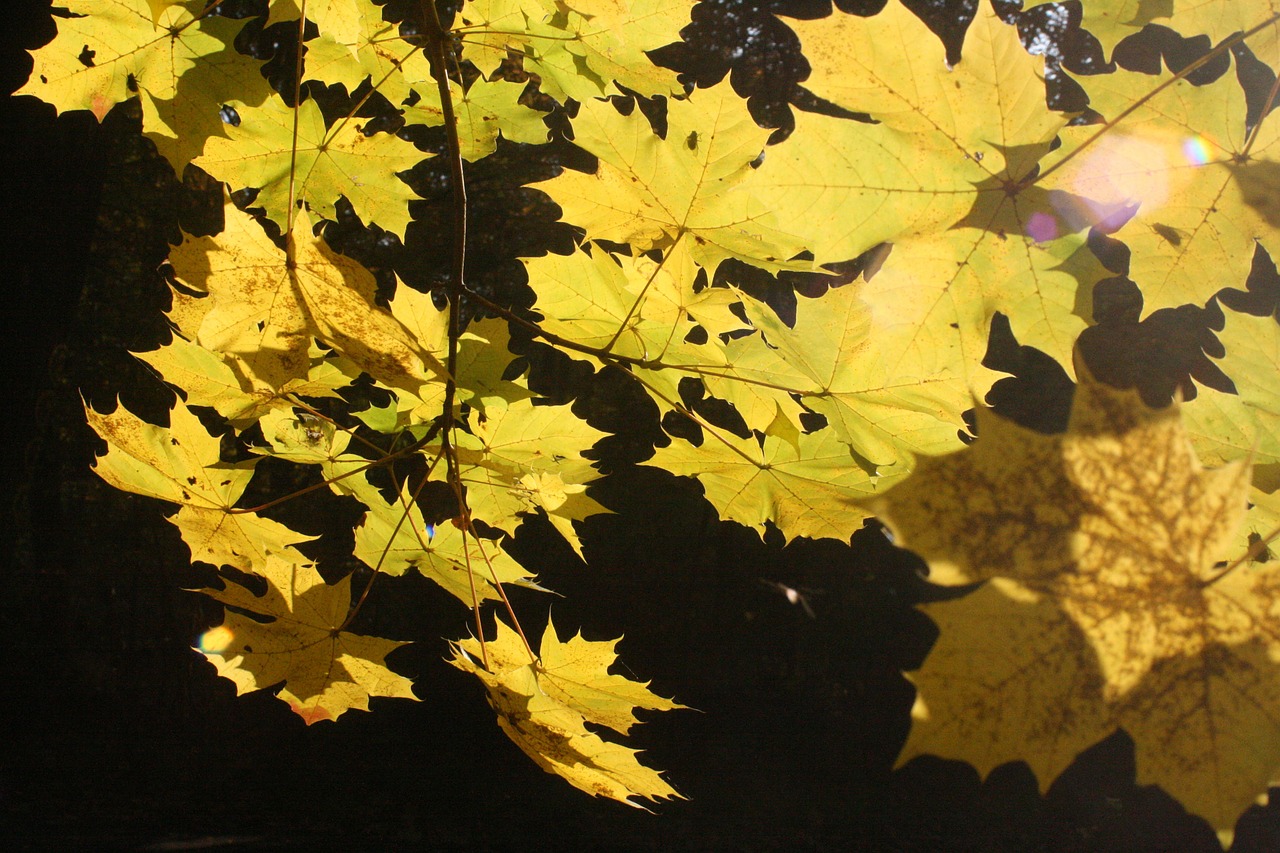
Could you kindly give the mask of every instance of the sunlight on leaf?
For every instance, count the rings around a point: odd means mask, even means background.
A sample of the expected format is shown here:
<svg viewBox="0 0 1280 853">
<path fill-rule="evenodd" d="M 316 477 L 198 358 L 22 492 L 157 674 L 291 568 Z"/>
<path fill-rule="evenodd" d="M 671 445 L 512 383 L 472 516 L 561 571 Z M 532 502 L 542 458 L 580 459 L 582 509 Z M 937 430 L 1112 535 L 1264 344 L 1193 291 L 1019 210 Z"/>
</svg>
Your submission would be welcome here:
<svg viewBox="0 0 1280 853">
<path fill-rule="evenodd" d="M 942 628 L 941 639 L 914 680 L 919 690 L 912 733 L 899 761 L 929 752 L 970 761 L 984 774 L 1000 763 L 1021 758 L 1032 765 L 1043 789 L 1087 746 L 1123 727 L 1136 742 L 1139 784 L 1159 784 L 1224 832 L 1280 771 L 1280 729 L 1268 708 L 1278 707 L 1280 564 L 1250 564 L 1218 577 L 1245 520 L 1251 468 L 1241 462 L 1206 471 L 1194 454 L 1176 405 L 1158 411 L 1145 408 L 1135 391 L 1118 391 L 1099 384 L 1078 366 L 1081 379 L 1066 434 L 1044 436 L 980 411 L 978 441 L 961 453 L 922 460 L 913 474 L 873 504 L 902 544 L 928 560 L 932 578 L 945 584 L 990 579 L 976 594 L 924 608 Z"/>
<path fill-rule="evenodd" d="M 583 723 L 601 724 L 626 735 L 635 721 L 633 707 L 664 710 L 685 707 L 650 693 L 645 685 L 606 672 L 616 659 L 614 651 L 617 641 L 589 642 L 578 636 L 563 644 L 549 621 L 543 637 L 540 660 L 533 660 L 517 634 L 498 621 L 496 638 L 481 644 L 472 638 L 454 642 L 453 664 L 483 681 L 503 732 L 546 771 L 560 776 L 582 791 L 639 807 L 631 798 L 681 798 L 656 772 L 638 763 L 637 751 L 605 740 L 587 729 Z"/>
<path fill-rule="evenodd" d="M 309 725 L 322 720 L 335 720 L 348 710 L 369 710 L 369 699 L 374 696 L 414 699 L 411 681 L 388 670 L 384 657 L 403 643 L 341 631 L 351 603 L 350 576 L 331 586 L 326 584 L 312 565 L 283 559 L 272 554 L 261 572 L 267 583 L 267 594 L 258 597 L 241 585 L 228 584 L 224 590 L 202 589 L 202 593 L 224 604 L 271 620 L 264 623 L 228 609 L 208 648 L 196 647 L 217 669 L 219 675 L 235 683 L 238 695 L 284 683 L 277 696 Z"/>
</svg>

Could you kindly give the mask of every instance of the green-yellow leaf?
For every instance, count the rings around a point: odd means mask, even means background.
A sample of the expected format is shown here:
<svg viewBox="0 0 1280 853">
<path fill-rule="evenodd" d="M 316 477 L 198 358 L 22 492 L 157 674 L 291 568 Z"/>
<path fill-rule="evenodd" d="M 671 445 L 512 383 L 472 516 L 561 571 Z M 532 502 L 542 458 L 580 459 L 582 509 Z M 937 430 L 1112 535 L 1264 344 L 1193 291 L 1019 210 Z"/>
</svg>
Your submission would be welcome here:
<svg viewBox="0 0 1280 853">
<path fill-rule="evenodd" d="M 728 432 L 706 429 L 707 435 L 700 448 L 678 439 L 661 449 L 646 464 L 698 479 L 708 500 L 723 518 L 756 529 L 763 537 L 766 522 L 773 522 L 789 541 L 797 536 L 848 540 L 868 516 L 855 502 L 873 496 L 878 486 L 886 486 L 898 476 L 873 477 L 831 430 L 799 435 L 794 444 L 776 436 L 742 439 Z"/>
<path fill-rule="evenodd" d="M 453 524 L 442 524 L 430 530 L 406 486 L 395 502 L 389 501 L 370 483 L 364 473 L 350 473 L 368 465 L 368 460 L 348 455 L 324 464 L 322 470 L 335 492 L 352 496 L 367 506 L 369 511 L 356 531 L 354 555 L 375 570 L 397 576 L 413 568 L 470 606 L 480 600 L 501 598 L 494 583 L 534 586 L 531 575 L 503 550 L 498 542 L 466 536 Z"/>
<path fill-rule="evenodd" d="M 284 396 L 288 394 L 309 397 L 337 397 L 336 389 L 349 385 L 357 377 L 350 373 L 340 359 L 330 360 L 315 352 L 311 353 L 311 364 L 306 378 L 289 380 L 278 390 L 254 382 L 251 374 L 244 369 L 240 359 L 234 354 L 213 352 L 176 335 L 171 343 L 156 350 L 134 354 L 160 373 L 166 382 L 181 389 L 188 404 L 211 407 L 242 430 L 272 409 L 292 406 Z"/>
<path fill-rule="evenodd" d="M 1215 45 L 1237 32 L 1245 32 L 1265 24 L 1261 31 L 1250 37 L 1249 45 L 1264 62 L 1275 63 L 1275 49 L 1280 40 L 1276 20 L 1280 15 L 1280 5 L 1273 0 L 1245 0 L 1224 3 L 1217 0 L 1082 0 L 1083 13 L 1081 26 L 1095 35 L 1103 46 L 1105 55 L 1109 57 L 1114 47 L 1121 39 L 1138 32 L 1149 22 L 1176 29 L 1184 37 L 1206 34 Z"/>
<path fill-rule="evenodd" d="M 414 90 L 424 94 L 434 91 L 429 65 L 421 49 L 400 37 L 398 25 L 382 21 L 379 7 L 370 5 L 365 7 L 370 13 L 361 17 L 359 36 L 352 41 L 341 41 L 332 32 L 322 31 L 319 37 L 305 43 L 305 78 L 323 81 L 329 85 L 340 84 L 351 94 L 366 80 L 394 105 L 400 106 Z"/>
<path fill-rule="evenodd" d="M 455 31 L 463 40 L 463 57 L 470 60 L 488 77 L 512 50 L 523 57 L 526 69 L 539 75 L 543 91 L 560 101 L 570 98 L 584 103 L 594 98 L 620 93 L 619 85 L 645 96 L 666 95 L 682 91 L 673 71 L 654 65 L 644 53 L 679 40 L 679 31 L 688 24 L 692 0 L 605 0 L 580 8 L 542 0 L 474 0 L 463 5 Z"/>
<path fill-rule="evenodd" d="M 1006 314 L 1020 342 L 1039 347 L 1068 367 L 1074 340 L 1089 319 L 1089 289 L 1105 272 L 1085 249 L 1082 231 L 1089 222 L 1067 191 L 1047 192 L 1031 182 L 1038 164 L 1071 116 L 1046 108 L 1042 59 L 1028 55 L 1015 30 L 983 3 L 966 35 L 962 60 L 952 68 L 939 41 L 905 8 L 895 3 L 873 18 L 844 15 L 794 24 L 815 67 L 812 88 L 850 110 L 870 112 L 875 124 L 801 113 L 793 136 L 770 152 L 759 177 L 761 192 L 788 222 L 801 223 L 817 262 L 854 257 L 888 240 L 895 247 L 863 293 L 874 317 L 873 339 L 901 352 L 903 369 L 923 377 L 946 371 L 965 380 L 975 395 L 983 395 L 994 377 L 980 366 L 994 313 Z"/>
<path fill-rule="evenodd" d="M 1202 87 L 1184 81 L 1120 70 L 1112 74 L 1081 78 L 1092 107 L 1113 122 L 1104 132 L 1098 125 L 1064 129 L 1064 145 L 1048 158 L 1041 186 L 1065 190 L 1077 196 L 1077 214 L 1097 223 L 1126 206 L 1137 205 L 1136 212 L 1115 235 L 1132 249 L 1129 274 L 1142 290 L 1144 316 L 1158 309 L 1187 304 L 1202 304 L 1225 284 L 1242 283 L 1249 273 L 1255 240 L 1276 254 L 1280 249 L 1276 203 L 1280 123 L 1273 114 L 1264 120 L 1251 141 L 1247 133 L 1245 96 L 1233 73 Z M 1133 108 L 1149 92 L 1153 96 Z"/>
<path fill-rule="evenodd" d="M 320 31 L 331 36 L 340 42 L 353 43 L 359 39 L 364 25 L 371 21 L 381 21 L 381 11 L 379 7 L 367 2 L 354 2 L 350 0 L 271 0 L 266 26 L 285 21 L 297 22 L 302 16 L 302 10 L 305 6 L 306 18 L 317 25 Z"/>
<path fill-rule="evenodd" d="M 450 86 L 461 152 L 464 160 L 475 161 L 495 152 L 499 133 L 510 141 L 535 144 L 546 143 L 549 131 L 543 120 L 545 114 L 517 102 L 526 86 L 502 80 L 488 81 L 477 79 L 463 92 L 460 86 L 450 80 Z M 444 116 L 436 88 L 426 89 L 419 102 L 406 109 L 406 120 L 412 124 L 415 119 L 429 126 L 444 125 Z"/>
<path fill-rule="evenodd" d="M 253 461 L 229 464 L 220 462 L 220 440 L 210 434 L 180 400 L 170 412 L 171 427 L 166 428 L 146 423 L 120 406 L 111 414 L 101 414 L 86 406 L 86 416 L 91 426 L 108 444 L 108 452 L 97 460 L 94 471 L 116 488 L 179 504 L 211 509 L 227 509 L 233 506 L 252 476 Z"/>
<path fill-rule="evenodd" d="M 551 254 L 522 259 L 528 273 L 530 286 L 538 295 L 535 307 L 544 317 L 541 327 L 547 332 L 568 341 L 606 353 L 660 363 L 675 370 L 725 364 L 718 346 L 688 343 L 687 337 L 702 323 L 713 335 L 746 327 L 729 309 L 740 300 L 736 292 L 725 288 L 707 288 L 694 292 L 695 267 L 683 242 L 666 255 L 660 263 L 645 257 L 614 256 L 598 247 L 587 246 L 569 256 Z M 597 357 L 571 350 L 570 354 L 599 364 Z"/>
<path fill-rule="evenodd" d="M 1280 487 L 1280 326 L 1275 317 L 1258 317 L 1227 311 L 1225 329 L 1217 334 L 1227 352 L 1217 364 L 1234 382 L 1237 393 L 1231 394 L 1200 386 L 1196 398 L 1183 404 L 1184 419 L 1198 454 L 1206 463 L 1218 465 L 1243 459 L 1252 460 L 1255 485 L 1270 493 Z"/>
<path fill-rule="evenodd" d="M 315 100 L 304 101 L 295 112 L 275 97 L 259 108 L 240 109 L 240 126 L 227 126 L 227 138 L 210 139 L 195 164 L 235 189 L 258 188 L 254 204 L 266 209 L 268 218 L 287 231 L 293 219 L 290 202 L 305 201 L 318 218 L 336 220 L 334 204 L 344 196 L 362 220 L 402 236 L 410 218 L 407 203 L 417 196 L 396 176 L 430 156 L 391 134 L 363 134 L 360 119 L 340 118 L 328 128 Z"/>
<path fill-rule="evenodd" d="M 566 642 L 560 642 L 550 617 L 540 647 L 539 685 L 548 696 L 582 715 L 586 721 L 608 727 L 625 735 L 637 721 L 632 710 L 636 708 L 664 711 L 687 707 L 658 696 L 647 690 L 648 682 L 642 684 L 607 671 L 616 659 L 615 649 L 619 640 L 594 642 L 585 640 L 580 633 Z"/>
<path fill-rule="evenodd" d="M 213 16 L 195 17 L 204 4 L 158 0 L 70 0 L 65 6 L 80 17 L 58 18 L 58 35 L 52 43 L 35 52 L 32 76 L 16 94 L 31 94 L 51 103 L 60 111 L 88 109 L 101 121 L 115 104 L 141 94 L 144 131 L 179 174 L 188 162 L 201 153 L 208 138 L 224 135 L 219 111 L 224 104 L 242 107 L 262 104 L 272 91 L 260 72 L 263 63 L 236 51 L 232 43 L 244 22 Z"/>
<path fill-rule="evenodd" d="M 818 262 L 852 258 L 880 243 L 941 230 L 963 218 L 976 204 L 979 190 L 1000 193 L 1029 174 L 1070 116 L 1046 108 L 1042 58 L 1027 55 L 1013 26 L 1003 23 L 987 3 L 982 3 L 966 34 L 962 61 L 950 68 L 941 42 L 906 8 L 895 2 L 871 19 L 839 13 L 816 21 L 793 21 L 815 70 L 809 87 L 849 110 L 871 113 L 877 125 L 802 113 L 790 139 L 769 152 L 760 180 L 772 188 L 768 196 L 788 220 L 804 225 Z"/>
<path fill-rule="evenodd" d="M 473 517 L 512 534 L 523 516 L 543 511 L 553 518 L 553 522 L 576 550 L 580 550 L 571 522 L 605 509 L 584 495 L 580 488 L 599 476 L 582 454 L 604 435 L 573 414 L 569 406 L 535 406 L 528 400 L 520 400 L 510 405 L 486 409 L 483 417 L 473 416 L 472 434 L 458 433 L 457 440 L 461 479 L 466 488 Z M 566 489 L 563 503 L 550 496 L 558 489 Z M 560 483 L 548 493 L 548 484 Z"/>
<path fill-rule="evenodd" d="M 753 349 L 740 351 L 727 375 L 742 380 L 785 387 L 800 395 L 805 404 L 826 417 L 842 441 L 878 468 L 909 466 L 914 453 L 939 453 L 960 447 L 959 432 L 965 429 L 961 415 L 971 402 L 967 382 L 946 370 L 928 375 L 898 367 L 903 350 L 896 346 L 882 346 L 871 328 L 871 313 L 854 285 L 829 290 L 821 299 L 798 299 L 794 328 L 786 326 L 768 306 L 744 294 L 742 301 L 748 317 L 764 337 Z"/>
<path fill-rule="evenodd" d="M 176 94 L 177 78 L 198 65 L 206 54 L 217 53 L 226 46 L 224 40 L 206 31 L 210 21 L 197 21 L 186 6 L 196 7 L 197 3 L 173 4 L 154 17 L 148 0 L 67 0 L 66 9 L 80 17 L 60 18 L 56 40 L 33 54 L 35 61 L 30 80 L 16 94 L 31 94 L 53 104 L 60 111 L 88 109 L 101 121 L 114 105 L 133 96 L 128 82 L 132 77 L 138 88 L 165 100 Z M 91 60 L 88 66 L 78 58 L 83 54 Z M 213 26 L 232 23 L 214 19 Z"/>
<path fill-rule="evenodd" d="M 637 250 L 666 249 L 681 241 L 692 241 L 686 250 L 697 263 L 713 271 L 720 262 L 731 257 L 769 270 L 810 268 L 810 263 L 789 261 L 806 246 L 776 217 L 770 200 L 753 191 L 755 171 L 750 164 L 758 158 L 770 133 L 757 125 L 727 79 L 713 88 L 697 90 L 686 99 L 668 99 L 666 138 L 659 138 L 639 109 L 623 117 L 608 100 L 584 102 L 573 124 L 576 144 L 600 158 L 595 175 L 567 171 L 553 179 L 532 185 L 551 196 L 563 210 L 563 220 L 587 229 L 587 238 L 629 243 Z"/>
</svg>

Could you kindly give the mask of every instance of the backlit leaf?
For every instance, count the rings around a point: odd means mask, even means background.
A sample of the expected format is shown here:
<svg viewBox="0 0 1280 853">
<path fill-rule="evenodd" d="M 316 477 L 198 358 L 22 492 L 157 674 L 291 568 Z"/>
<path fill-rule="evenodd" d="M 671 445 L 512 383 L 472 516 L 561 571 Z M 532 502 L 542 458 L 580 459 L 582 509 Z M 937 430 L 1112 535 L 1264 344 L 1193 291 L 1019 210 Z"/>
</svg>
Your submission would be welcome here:
<svg viewBox="0 0 1280 853">
<path fill-rule="evenodd" d="M 411 681 L 390 671 L 385 664 L 386 655 L 405 643 L 360 635 L 341 630 L 351 604 L 350 576 L 329 587 L 311 564 L 292 562 L 271 554 L 261 573 L 267 582 L 266 594 L 258 597 L 244 587 L 229 583 L 224 590 L 205 589 L 201 592 L 222 603 L 271 620 L 264 623 L 228 609 L 221 624 L 202 635 L 198 649 L 218 669 L 218 674 L 234 682 L 238 695 L 284 683 L 277 696 L 309 725 L 322 720 L 335 720 L 348 710 L 369 710 L 368 698 L 375 696 L 415 699 Z"/>
<path fill-rule="evenodd" d="M 666 710 L 683 707 L 650 693 L 645 686 L 606 672 L 615 659 L 613 649 L 617 641 L 593 643 L 576 637 L 567 643 L 560 643 L 550 622 L 543 636 L 541 660 L 534 659 L 517 634 L 499 621 L 497 637 L 482 644 L 472 638 L 455 642 L 453 664 L 483 681 L 502 730 L 545 771 L 559 775 L 579 790 L 639 807 L 631 798 L 680 798 L 679 794 L 654 771 L 638 763 L 635 750 L 602 739 L 584 726 L 587 721 L 627 732 L 634 721 L 632 707 Z"/>
<path fill-rule="evenodd" d="M 932 577 L 947 584 L 989 578 L 987 585 L 967 598 L 926 607 L 943 629 L 941 641 L 915 680 L 919 690 L 913 731 L 901 760 L 929 751 L 970 761 L 984 774 L 1000 763 L 1018 758 L 1028 760 L 1044 788 L 1084 748 L 1122 726 L 1136 742 L 1138 784 L 1159 784 L 1226 833 L 1238 815 L 1280 772 L 1277 725 L 1280 613 L 1275 606 L 1280 564 L 1247 564 L 1222 577 L 1220 559 L 1229 558 L 1245 519 L 1250 470 L 1243 462 L 1205 471 L 1193 452 L 1177 406 L 1148 410 L 1133 391 L 1115 391 L 1093 381 L 1083 369 L 1067 433 L 1047 437 L 980 412 L 978 442 L 958 454 L 922 460 L 914 473 L 876 503 L 900 544 L 919 552 L 929 563 Z"/>
</svg>

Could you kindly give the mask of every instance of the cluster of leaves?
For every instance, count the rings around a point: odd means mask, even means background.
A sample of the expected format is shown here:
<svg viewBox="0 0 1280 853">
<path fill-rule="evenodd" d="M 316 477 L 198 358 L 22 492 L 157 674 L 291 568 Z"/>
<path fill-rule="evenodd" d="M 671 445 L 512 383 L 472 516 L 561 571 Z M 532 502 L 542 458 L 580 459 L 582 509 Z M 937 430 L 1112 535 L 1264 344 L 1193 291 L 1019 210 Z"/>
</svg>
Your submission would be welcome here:
<svg viewBox="0 0 1280 853">
<path fill-rule="evenodd" d="M 919 674 L 915 725 L 902 760 L 926 752 L 970 760 L 983 771 L 1021 757 L 1047 786 L 1079 751 L 1123 726 L 1137 741 L 1139 781 L 1162 784 L 1223 832 L 1280 770 L 1276 569 L 1264 549 L 1280 511 L 1280 323 L 1229 311 L 1215 351 L 1233 390 L 1199 389 L 1193 401 L 1161 410 L 1096 382 L 1072 355 L 1102 281 L 1126 273 L 1142 292 L 1143 312 L 1212 303 L 1220 289 L 1244 285 L 1256 252 L 1278 249 L 1274 103 L 1280 82 L 1251 102 L 1238 74 L 1190 80 L 1206 64 L 1230 62 L 1275 81 L 1280 13 L 1270 2 L 1141 4 L 1085 0 L 1082 24 L 1107 51 L 1153 22 L 1218 45 L 1184 67 L 1079 76 L 1089 111 L 1069 114 L 1047 106 L 1043 60 L 1023 46 L 1016 22 L 980 4 L 955 63 L 918 17 L 894 0 L 876 15 L 787 20 L 813 70 L 805 86 L 824 111 L 795 113 L 793 133 L 774 145 L 729 81 L 689 90 L 645 53 L 679 40 L 691 0 L 564 4 L 541 0 L 465 1 L 446 30 L 429 3 L 399 22 L 394 9 L 359 0 L 273 0 L 266 20 L 293 33 L 297 61 L 275 91 L 261 61 L 235 47 L 243 23 L 195 0 L 76 0 L 22 92 L 102 117 L 118 101 L 141 98 L 145 133 L 177 170 L 199 167 L 229 188 L 222 233 L 188 237 L 173 252 L 172 344 L 140 355 L 183 395 L 165 428 L 124 412 L 87 415 L 110 448 L 96 470 L 113 485 L 179 505 L 173 520 L 196 560 L 224 568 L 226 620 L 201 639 L 201 650 L 241 692 L 272 686 L 309 722 L 367 706 L 369 697 L 413 695 L 383 659 L 396 644 L 348 630 L 373 584 L 328 583 L 299 548 L 308 538 L 242 504 L 257 455 L 318 469 L 321 486 L 364 505 L 353 553 L 378 576 L 420 571 L 475 610 L 476 638 L 456 641 L 454 663 L 483 681 L 505 732 L 540 764 L 587 791 L 621 800 L 675 796 L 673 788 L 586 724 L 627 732 L 634 708 L 678 707 L 607 671 L 614 645 L 544 636 L 537 654 L 524 636 L 503 587 L 537 583 L 501 546 L 528 516 L 545 516 L 581 555 L 576 523 L 605 509 L 589 497 L 591 448 L 602 435 L 565 406 L 537 399 L 509 344 L 512 330 L 595 368 L 620 368 L 654 403 L 672 437 L 645 463 L 696 478 L 723 519 L 796 537 L 847 538 L 876 514 L 949 585 L 988 581 L 976 594 L 928 608 L 943 637 Z M 491 155 L 500 140 L 540 146 L 555 126 L 595 163 L 534 184 L 580 234 L 572 252 L 521 258 L 534 299 L 531 311 L 488 298 L 466 286 L 466 164 Z M 365 118 L 377 104 L 395 127 L 443 126 L 452 200 L 454 260 L 442 302 L 401 284 L 383 305 L 372 273 L 325 242 L 341 205 L 389 235 L 404 237 L 414 193 L 400 176 L 428 157 L 411 132 Z M 979 411 L 980 438 L 970 448 L 965 413 L 1000 377 L 982 361 L 996 316 L 1081 381 L 1068 433 L 1047 438 Z M 853 261 L 860 275 L 782 312 L 747 292 L 747 276 L 825 273 Z M 479 613 L 485 599 L 504 602 L 513 627 L 486 641 Z"/>
</svg>

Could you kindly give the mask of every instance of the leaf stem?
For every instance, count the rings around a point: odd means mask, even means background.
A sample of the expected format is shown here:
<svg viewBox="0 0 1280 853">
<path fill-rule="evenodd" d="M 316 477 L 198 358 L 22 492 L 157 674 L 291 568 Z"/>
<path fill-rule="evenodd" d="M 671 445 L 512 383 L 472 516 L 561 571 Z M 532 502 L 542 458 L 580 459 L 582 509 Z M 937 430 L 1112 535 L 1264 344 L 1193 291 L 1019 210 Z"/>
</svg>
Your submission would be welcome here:
<svg viewBox="0 0 1280 853">
<path fill-rule="evenodd" d="M 1266 551 L 1269 544 L 1280 536 L 1280 527 L 1277 527 L 1266 536 L 1259 539 L 1250 546 L 1243 555 L 1225 567 L 1216 575 L 1206 580 L 1202 581 L 1199 585 L 1202 590 L 1221 580 L 1240 566 L 1257 558 Z"/>
</svg>

